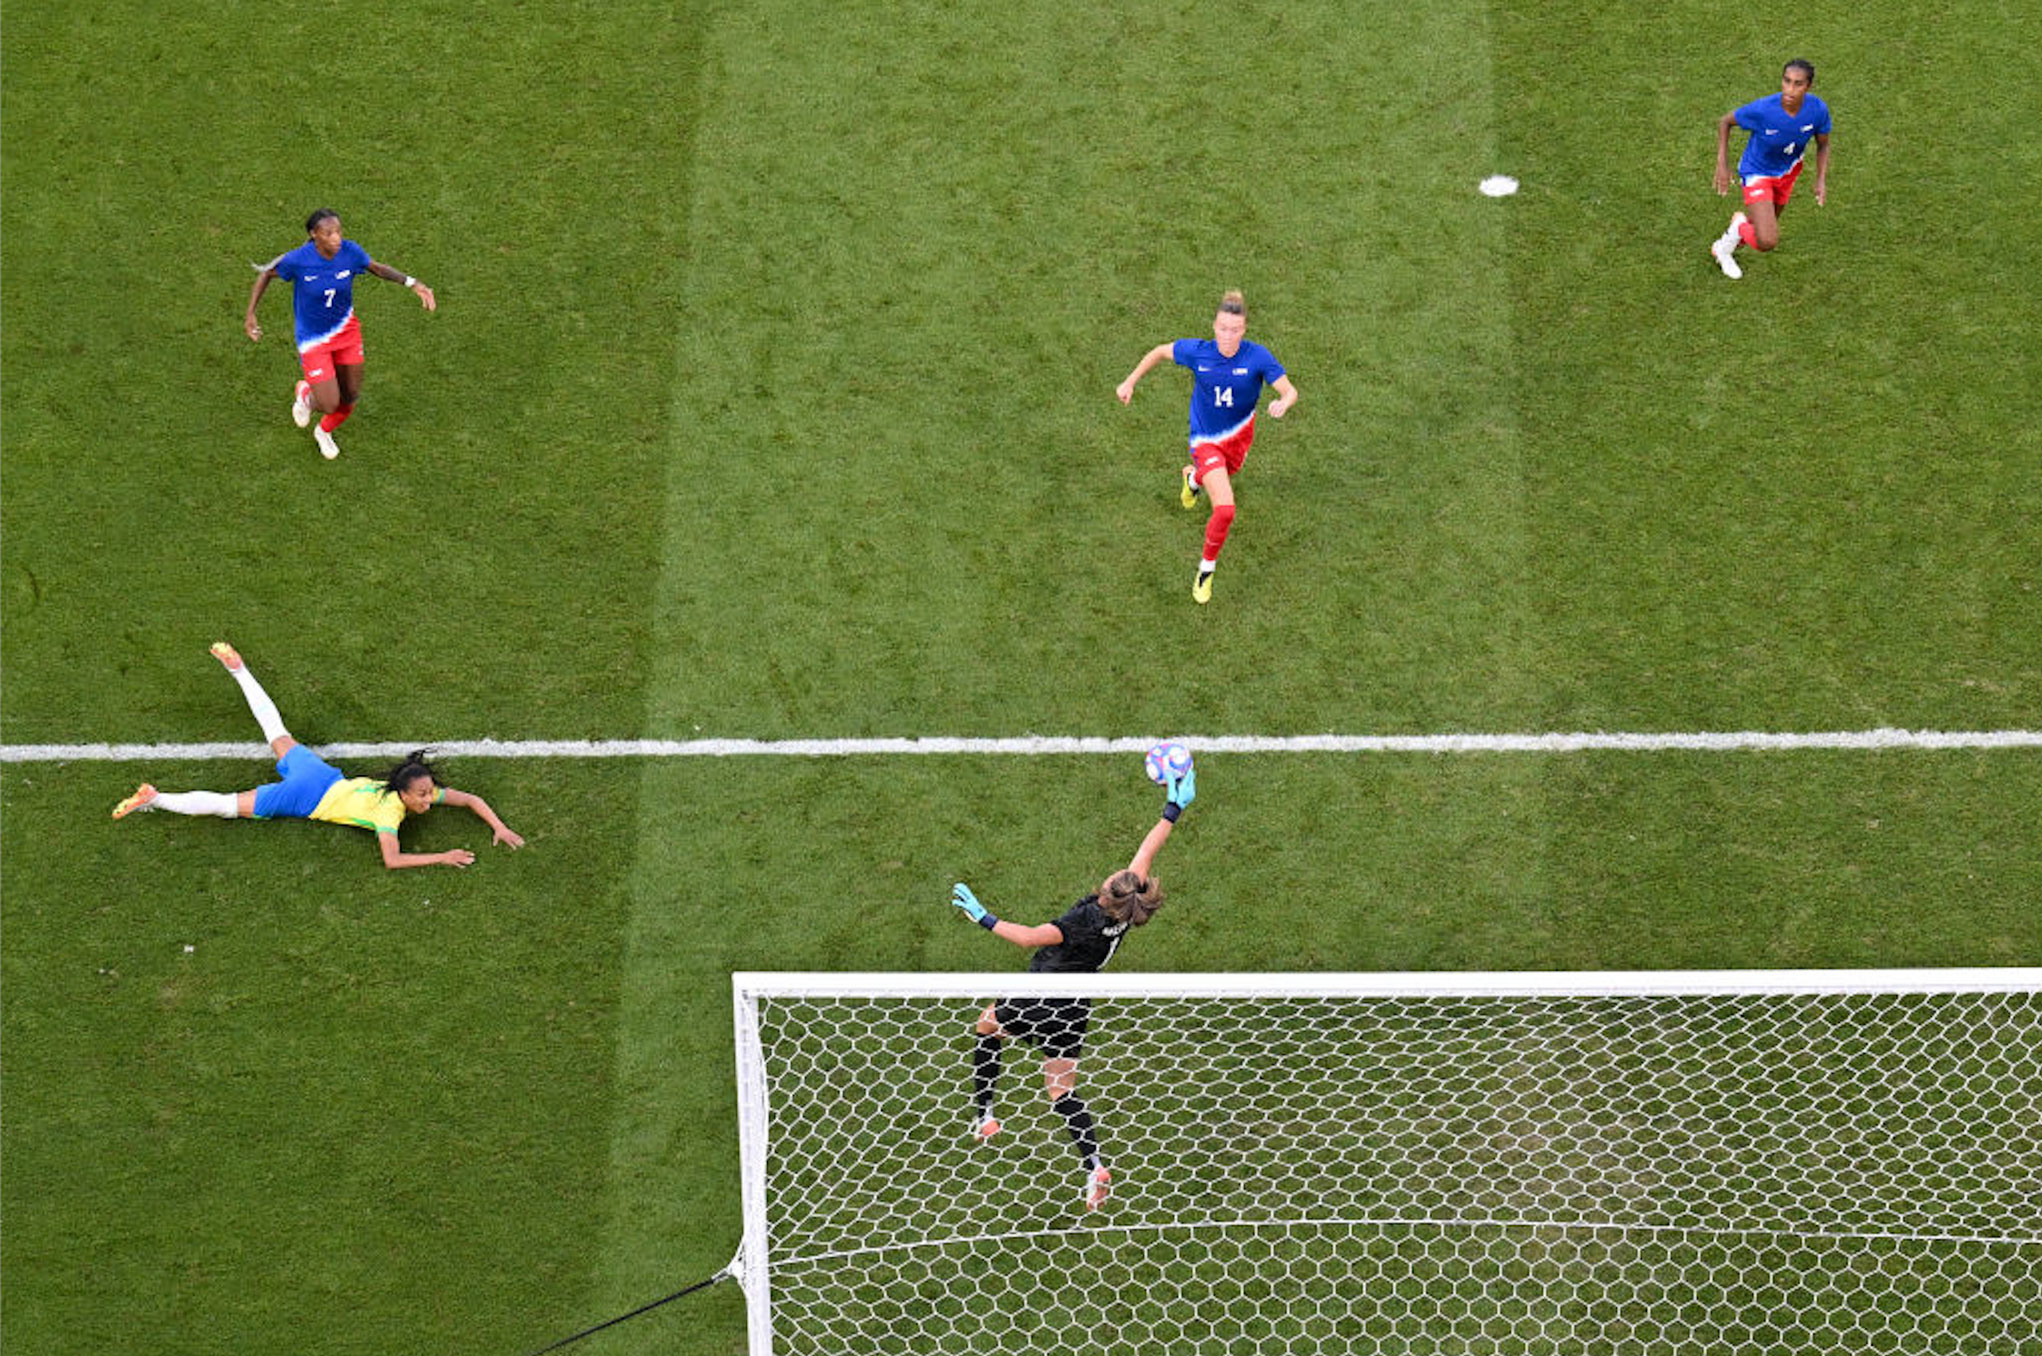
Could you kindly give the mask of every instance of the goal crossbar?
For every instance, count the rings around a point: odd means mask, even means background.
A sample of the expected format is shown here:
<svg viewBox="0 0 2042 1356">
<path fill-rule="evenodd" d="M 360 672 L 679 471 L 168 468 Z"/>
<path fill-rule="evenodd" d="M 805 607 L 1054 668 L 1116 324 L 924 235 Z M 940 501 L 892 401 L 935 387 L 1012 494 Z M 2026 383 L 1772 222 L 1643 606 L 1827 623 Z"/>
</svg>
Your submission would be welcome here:
<svg viewBox="0 0 2042 1356">
<path fill-rule="evenodd" d="M 961 997 L 994 992 L 1014 996 L 1081 994 L 1096 997 L 1170 996 L 1206 998 L 1611 995 L 2019 992 L 2042 990 L 2042 966 L 1908 969 L 1481 972 L 1133 973 L 1058 975 L 957 972 L 909 973 L 857 972 L 733 972 L 735 996 L 884 997 Z"/>
</svg>

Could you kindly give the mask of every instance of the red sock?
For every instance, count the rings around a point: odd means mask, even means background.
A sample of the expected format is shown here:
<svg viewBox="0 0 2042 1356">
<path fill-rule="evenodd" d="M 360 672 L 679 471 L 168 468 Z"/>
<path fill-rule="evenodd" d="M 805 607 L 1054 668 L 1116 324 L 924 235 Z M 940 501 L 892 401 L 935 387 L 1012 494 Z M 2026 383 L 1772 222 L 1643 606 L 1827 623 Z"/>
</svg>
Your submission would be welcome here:
<svg viewBox="0 0 2042 1356">
<path fill-rule="evenodd" d="M 1215 563 L 1235 517 L 1235 506 L 1229 504 L 1213 506 L 1207 525 L 1203 561 Z"/>
<path fill-rule="evenodd" d="M 1756 251 L 1758 247 L 1755 229 L 1751 222 L 1748 220 L 1739 224 L 1738 228 L 1738 234 L 1742 242 L 1748 247 Z"/>
<path fill-rule="evenodd" d="M 354 405 L 351 403 L 340 406 L 333 412 L 324 416 L 317 426 L 323 431 L 331 433 L 347 420 L 351 415 Z"/>
</svg>

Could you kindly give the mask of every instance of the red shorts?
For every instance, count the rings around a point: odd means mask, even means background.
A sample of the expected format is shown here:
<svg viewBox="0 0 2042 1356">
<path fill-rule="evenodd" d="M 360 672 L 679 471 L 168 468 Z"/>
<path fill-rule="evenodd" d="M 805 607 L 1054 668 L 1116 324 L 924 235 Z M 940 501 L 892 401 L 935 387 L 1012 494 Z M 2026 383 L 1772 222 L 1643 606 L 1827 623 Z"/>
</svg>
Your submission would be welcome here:
<svg viewBox="0 0 2042 1356">
<path fill-rule="evenodd" d="M 301 366 L 306 380 L 313 384 L 336 378 L 335 368 L 339 366 L 361 366 L 364 362 L 364 353 L 358 317 L 351 315 L 339 331 L 329 339 L 300 351 Z"/>
<path fill-rule="evenodd" d="M 1783 208 L 1789 201 L 1796 181 L 1806 161 L 1798 162 L 1786 175 L 1774 177 L 1752 177 L 1743 181 L 1743 200 L 1746 204 L 1770 200 L 1776 208 Z"/>
<path fill-rule="evenodd" d="M 1201 484 L 1212 470 L 1224 468 L 1231 477 L 1241 470 L 1254 436 L 1253 417 L 1222 440 L 1193 444 L 1190 449 L 1194 470 L 1194 481 Z"/>
</svg>

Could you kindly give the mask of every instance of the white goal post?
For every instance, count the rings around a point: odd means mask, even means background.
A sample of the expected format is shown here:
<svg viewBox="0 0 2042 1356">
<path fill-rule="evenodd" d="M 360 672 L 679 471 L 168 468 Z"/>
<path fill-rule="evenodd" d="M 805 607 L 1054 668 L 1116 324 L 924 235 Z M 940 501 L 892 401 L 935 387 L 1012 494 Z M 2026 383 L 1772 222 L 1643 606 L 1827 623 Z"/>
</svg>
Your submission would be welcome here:
<svg viewBox="0 0 2042 1356">
<path fill-rule="evenodd" d="M 1477 1354 L 1935 1352 L 2014 1356 L 2042 1350 L 2042 968 L 2024 969 L 1473 974 L 734 974 L 744 1228 L 739 1262 L 753 1356 L 865 1353 Z M 1111 1196 L 1090 1210 L 1069 1106 L 1045 1095 L 1044 1053 L 1016 1039 L 999 1046 L 998 1136 L 974 1135 L 974 1020 L 991 1001 L 1090 999 L 1076 1082 L 1112 1177 Z"/>
</svg>

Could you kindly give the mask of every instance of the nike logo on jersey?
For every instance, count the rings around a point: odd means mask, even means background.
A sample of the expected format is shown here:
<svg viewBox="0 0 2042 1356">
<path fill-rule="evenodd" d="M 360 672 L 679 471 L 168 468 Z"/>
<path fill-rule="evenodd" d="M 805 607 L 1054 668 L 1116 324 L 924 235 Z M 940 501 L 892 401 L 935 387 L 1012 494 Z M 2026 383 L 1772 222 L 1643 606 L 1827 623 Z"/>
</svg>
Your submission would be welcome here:
<svg viewBox="0 0 2042 1356">
<path fill-rule="evenodd" d="M 1201 373 L 1205 373 L 1212 369 L 1206 365 L 1199 365 L 1196 370 Z"/>
<path fill-rule="evenodd" d="M 351 270 L 343 270 L 335 275 L 336 280 L 343 280 L 348 278 L 351 274 Z"/>
<path fill-rule="evenodd" d="M 1813 124 L 1810 125 L 1804 125 L 1799 129 L 1804 133 L 1813 132 Z"/>
</svg>

